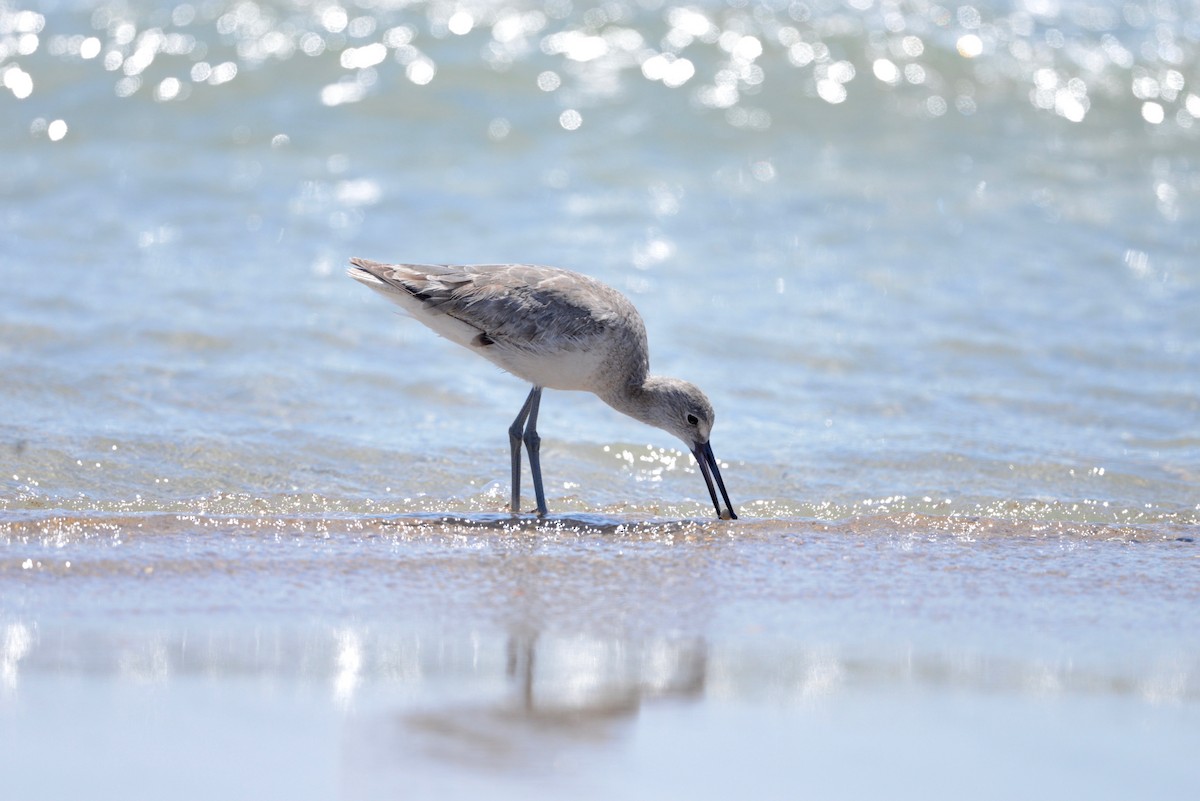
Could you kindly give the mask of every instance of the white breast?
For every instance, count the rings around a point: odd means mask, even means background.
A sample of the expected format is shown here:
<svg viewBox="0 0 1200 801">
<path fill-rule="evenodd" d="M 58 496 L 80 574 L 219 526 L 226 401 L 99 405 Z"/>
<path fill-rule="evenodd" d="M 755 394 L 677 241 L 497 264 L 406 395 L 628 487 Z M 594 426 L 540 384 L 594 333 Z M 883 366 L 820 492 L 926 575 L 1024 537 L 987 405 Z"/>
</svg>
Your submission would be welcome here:
<svg viewBox="0 0 1200 801">
<path fill-rule="evenodd" d="M 472 350 L 512 374 L 538 386 L 562 390 L 578 390 L 595 392 L 602 379 L 605 357 L 604 349 L 578 350 L 565 350 L 546 352 L 535 352 L 497 345 L 472 346 Z"/>
</svg>

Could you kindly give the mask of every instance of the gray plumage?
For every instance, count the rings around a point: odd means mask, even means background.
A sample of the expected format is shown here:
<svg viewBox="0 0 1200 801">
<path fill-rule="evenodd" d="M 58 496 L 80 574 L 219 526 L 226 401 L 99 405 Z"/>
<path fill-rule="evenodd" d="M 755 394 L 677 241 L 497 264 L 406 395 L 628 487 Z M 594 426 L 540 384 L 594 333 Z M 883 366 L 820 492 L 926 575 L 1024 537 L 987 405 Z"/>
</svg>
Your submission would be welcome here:
<svg viewBox="0 0 1200 801">
<path fill-rule="evenodd" d="M 735 517 L 708 442 L 715 415 L 707 398 L 692 383 L 649 375 L 648 344 L 643 319 L 625 296 L 595 279 L 563 269 L 525 265 L 442 265 L 386 264 L 355 258 L 347 274 L 390 299 L 436 332 L 468 348 L 534 386 L 510 432 L 513 467 L 513 512 L 519 511 L 520 443 L 528 450 L 540 515 L 547 514 L 541 480 L 536 421 L 542 388 L 591 391 L 619 411 L 678 436 L 697 458 L 719 516 Z M 714 477 L 727 506 L 723 511 L 712 484 Z"/>
</svg>

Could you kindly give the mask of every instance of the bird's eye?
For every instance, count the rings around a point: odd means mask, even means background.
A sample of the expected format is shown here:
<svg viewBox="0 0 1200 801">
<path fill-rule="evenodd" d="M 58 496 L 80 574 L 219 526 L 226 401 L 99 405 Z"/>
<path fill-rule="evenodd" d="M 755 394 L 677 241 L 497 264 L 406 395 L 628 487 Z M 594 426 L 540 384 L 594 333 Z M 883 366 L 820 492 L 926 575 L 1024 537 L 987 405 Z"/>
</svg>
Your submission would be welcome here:
<svg viewBox="0 0 1200 801">
<path fill-rule="evenodd" d="M 688 424 L 694 426 L 698 425 L 698 417 L 694 414 L 688 413 L 686 419 Z"/>
</svg>

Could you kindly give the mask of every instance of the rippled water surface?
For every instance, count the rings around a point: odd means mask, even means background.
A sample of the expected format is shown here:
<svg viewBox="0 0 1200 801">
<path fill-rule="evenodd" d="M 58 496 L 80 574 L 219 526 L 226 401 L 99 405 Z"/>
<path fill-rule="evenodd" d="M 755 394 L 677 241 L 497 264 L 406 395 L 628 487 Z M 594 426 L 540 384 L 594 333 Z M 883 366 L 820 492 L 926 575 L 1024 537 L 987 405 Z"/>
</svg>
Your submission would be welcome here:
<svg viewBox="0 0 1200 801">
<path fill-rule="evenodd" d="M 59 798 L 78 793 L 127 798 L 131 773 L 174 797 L 385 797 L 476 792 L 494 797 L 794 797 L 799 786 L 825 797 L 1065 795 L 1183 797 L 1196 783 L 1200 494 L 1200 10 L 1195 2 L 752 2 L 101 2 L 0 0 L 0 765 L 21 764 L 12 797 Z M 350 255 L 388 261 L 549 263 L 586 272 L 626 292 L 645 315 L 655 370 L 698 382 L 719 412 L 713 444 L 741 520 L 714 522 L 700 475 L 679 445 L 582 394 L 547 392 L 540 421 L 550 520 L 509 516 L 506 430 L 528 389 L 394 311 L 342 274 Z"/>
</svg>

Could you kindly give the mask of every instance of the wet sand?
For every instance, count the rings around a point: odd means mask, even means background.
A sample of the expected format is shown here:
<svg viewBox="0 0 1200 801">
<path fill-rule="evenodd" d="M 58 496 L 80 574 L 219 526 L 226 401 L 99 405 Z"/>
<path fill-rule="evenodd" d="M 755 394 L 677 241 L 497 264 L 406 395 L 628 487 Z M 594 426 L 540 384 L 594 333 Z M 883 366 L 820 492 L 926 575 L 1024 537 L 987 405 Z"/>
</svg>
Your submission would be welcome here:
<svg viewBox="0 0 1200 801">
<path fill-rule="evenodd" d="M 504 516 L 323 519 L 129 516 L 8 520 L 0 560 L 0 741 L 13 798 L 128 797 L 130 793 L 188 798 L 580 797 L 603 798 L 983 797 L 1186 798 L 1200 776 L 1194 755 L 1200 711 L 1197 551 L 1184 532 L 1072 525 L 1038 533 L 1003 525 L 874 520 L 842 525 L 809 521 L 628 521 L 598 517 L 516 522 Z"/>
</svg>

